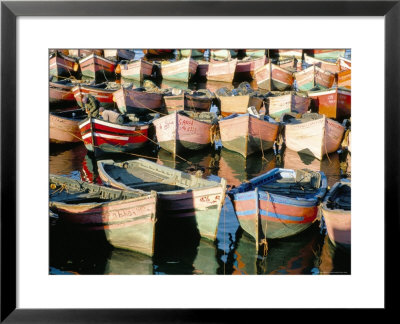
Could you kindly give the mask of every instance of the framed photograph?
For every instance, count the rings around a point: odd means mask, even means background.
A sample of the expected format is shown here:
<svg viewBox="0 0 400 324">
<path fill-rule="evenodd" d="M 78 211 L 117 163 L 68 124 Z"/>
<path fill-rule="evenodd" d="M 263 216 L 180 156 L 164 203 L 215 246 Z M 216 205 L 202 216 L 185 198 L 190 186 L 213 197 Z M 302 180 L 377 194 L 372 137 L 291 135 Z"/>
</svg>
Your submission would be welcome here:
<svg viewBox="0 0 400 324">
<path fill-rule="evenodd" d="M 391 309 L 389 282 L 398 281 L 390 270 L 394 244 L 390 240 L 399 233 L 390 216 L 398 214 L 399 90 L 398 74 L 400 5 L 398 1 L 89 1 L 3 1 L 1 5 L 1 159 L 1 322 L 159 322 L 178 321 L 189 322 L 234 320 L 239 312 L 255 311 L 261 317 L 270 309 L 343 308 Z M 339 210 L 344 220 L 339 225 L 331 224 L 331 214 Z M 322 128 L 320 139 L 307 139 Z"/>
</svg>

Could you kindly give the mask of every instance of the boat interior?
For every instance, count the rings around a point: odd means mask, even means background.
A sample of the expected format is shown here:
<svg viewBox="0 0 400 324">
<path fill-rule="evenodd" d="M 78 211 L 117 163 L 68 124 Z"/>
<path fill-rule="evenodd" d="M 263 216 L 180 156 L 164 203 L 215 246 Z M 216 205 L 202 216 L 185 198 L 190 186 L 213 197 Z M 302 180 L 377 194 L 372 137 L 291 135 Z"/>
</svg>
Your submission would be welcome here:
<svg viewBox="0 0 400 324">
<path fill-rule="evenodd" d="M 351 187 L 347 185 L 340 185 L 331 195 L 328 200 L 326 206 L 330 209 L 340 209 L 347 210 L 345 211 L 351 210 Z"/>
<path fill-rule="evenodd" d="M 138 189 L 146 191 L 153 190 L 159 192 L 193 189 L 214 185 L 215 183 L 209 181 L 195 176 L 171 169 L 165 168 L 153 167 L 153 163 L 149 166 L 144 163 L 136 161 L 129 161 L 131 162 L 117 163 L 103 163 L 102 165 L 104 170 L 109 177 L 133 189 Z"/>
<path fill-rule="evenodd" d="M 266 191 L 270 193 L 282 195 L 294 198 L 297 197 L 305 198 L 306 197 L 314 194 L 319 190 L 321 182 L 321 173 L 305 170 L 296 170 L 295 173 L 287 172 L 283 171 L 278 173 L 272 178 L 268 181 L 256 186 L 261 190 Z"/>
<path fill-rule="evenodd" d="M 146 193 L 142 192 L 129 192 L 100 186 L 71 179 L 63 180 L 65 179 L 56 179 L 61 177 L 56 178 L 52 177 L 50 179 L 50 187 L 49 198 L 50 202 L 62 202 L 68 204 L 98 203 L 108 202 L 121 199 L 126 199 L 138 197 Z"/>
</svg>

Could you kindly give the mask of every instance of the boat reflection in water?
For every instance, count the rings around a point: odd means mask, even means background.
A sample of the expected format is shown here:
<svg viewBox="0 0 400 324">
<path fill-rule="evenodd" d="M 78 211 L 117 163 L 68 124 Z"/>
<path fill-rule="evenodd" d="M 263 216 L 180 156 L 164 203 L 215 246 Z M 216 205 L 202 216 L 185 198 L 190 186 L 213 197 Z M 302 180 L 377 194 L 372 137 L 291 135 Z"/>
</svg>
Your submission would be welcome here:
<svg viewBox="0 0 400 324">
<path fill-rule="evenodd" d="M 50 144 L 49 165 L 52 174 L 61 175 L 69 175 L 72 173 L 74 173 L 81 168 L 83 161 L 87 151 L 83 143 L 73 143 L 69 144 Z"/>
<path fill-rule="evenodd" d="M 319 260 L 319 264 L 318 268 L 320 274 L 351 274 L 351 247 L 349 246 L 345 247 L 341 245 L 336 246 L 332 243 L 326 234 L 323 244 L 322 250 L 320 254 Z"/>
<path fill-rule="evenodd" d="M 228 184 L 232 186 L 238 186 L 243 182 L 268 171 L 272 169 L 276 166 L 274 154 L 272 150 L 265 151 L 263 156 L 261 152 L 259 152 L 249 155 L 246 160 L 241 154 L 222 148 L 219 155 L 219 167 L 218 176 L 226 179 Z"/>
<path fill-rule="evenodd" d="M 283 153 L 284 168 L 291 169 L 308 169 L 312 171 L 320 171 L 324 172 L 327 177 L 328 185 L 331 186 L 336 182 L 340 180 L 341 176 L 340 169 L 340 160 L 338 152 L 331 153 L 323 158 L 322 161 L 312 156 L 294 151 L 287 148 L 286 147 Z"/>
<path fill-rule="evenodd" d="M 317 223 L 298 235 L 282 239 L 268 240 L 268 249 L 265 256 L 264 249 L 257 250 L 254 239 L 240 229 L 238 235 L 238 240 L 237 245 L 230 261 L 232 264 L 232 275 L 251 274 L 310 274 L 315 272 L 315 257 L 314 252 L 320 248 L 323 237 L 320 235 Z"/>
</svg>

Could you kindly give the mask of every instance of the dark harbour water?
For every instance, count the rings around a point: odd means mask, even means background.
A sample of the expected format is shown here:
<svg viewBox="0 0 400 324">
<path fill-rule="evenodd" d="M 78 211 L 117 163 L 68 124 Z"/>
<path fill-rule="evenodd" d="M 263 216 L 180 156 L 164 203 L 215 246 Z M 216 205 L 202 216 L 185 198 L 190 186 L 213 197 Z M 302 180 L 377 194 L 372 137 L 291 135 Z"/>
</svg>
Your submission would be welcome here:
<svg viewBox="0 0 400 324">
<path fill-rule="evenodd" d="M 110 247 L 102 237 L 97 237 L 64 228 L 54 217 L 50 217 L 50 256 L 49 265 L 51 274 L 350 274 L 350 250 L 334 247 L 317 222 L 307 230 L 295 236 L 284 239 L 268 241 L 269 248 L 266 258 L 259 255 L 254 241 L 242 231 L 236 218 L 231 201 L 227 199 L 221 212 L 216 243 L 200 238 L 194 224 L 180 221 L 163 228 L 161 234 L 156 227 L 155 254 L 153 258 L 133 252 Z M 171 154 L 163 150 L 158 151 L 151 145 L 137 153 L 151 157 L 159 163 L 184 171 L 189 172 L 199 168 L 204 170 L 204 178 L 225 177 L 229 185 L 235 185 L 276 167 L 305 168 L 322 171 L 327 175 L 329 187 L 341 178 L 340 160 L 345 158 L 337 153 L 332 154 L 320 161 L 297 153 L 287 149 L 283 151 L 281 164 L 278 163 L 272 151 L 265 152 L 263 157 L 260 153 L 249 157 L 247 161 L 238 154 L 224 149 L 217 151 L 213 149 L 197 152 L 184 157 L 194 165 L 184 161 L 174 160 Z M 83 144 L 50 146 L 50 173 L 58 174 L 88 181 L 100 182 L 96 168 L 96 160 L 88 154 Z M 135 159 L 133 155 L 109 156 L 117 160 Z"/>
<path fill-rule="evenodd" d="M 51 214 L 49 226 L 49 273 L 54 275 L 83 274 L 224 274 L 228 275 L 249 274 L 351 274 L 351 251 L 340 246 L 336 247 L 332 244 L 318 222 L 298 235 L 284 239 L 268 241 L 268 253 L 264 257 L 257 250 L 255 242 L 240 228 L 230 200 L 227 198 L 221 212 L 217 236 L 217 240 L 213 242 L 200 238 L 196 226 L 191 222 L 181 221 L 156 228 L 154 257 L 149 257 L 133 252 L 114 248 L 108 245 L 103 236 L 85 234 L 66 228 Z M 230 186 L 239 184 L 276 167 L 295 169 L 305 168 L 326 173 L 330 187 L 342 177 L 351 177 L 351 156 L 343 153 L 332 153 L 321 161 L 285 148 L 278 159 L 271 150 L 248 157 L 246 161 L 241 155 L 222 148 L 187 153 L 184 157 L 186 161 L 174 159 L 171 154 L 152 145 L 148 146 L 142 150 L 131 154 L 106 156 L 102 157 L 122 161 L 137 158 L 139 154 L 159 163 L 186 172 L 192 172 L 201 168 L 204 177 L 217 179 L 224 176 Z M 96 160 L 88 152 L 82 143 L 70 145 L 50 145 L 49 167 L 50 173 L 57 174 L 92 182 L 101 183 L 97 173 Z M 182 84 L 164 81 L 159 86 L 199 89 L 207 88 L 213 91 L 224 86 L 232 88 L 239 83 L 227 84 L 216 82 Z M 254 89 L 258 86 L 254 81 L 250 83 Z"/>
</svg>

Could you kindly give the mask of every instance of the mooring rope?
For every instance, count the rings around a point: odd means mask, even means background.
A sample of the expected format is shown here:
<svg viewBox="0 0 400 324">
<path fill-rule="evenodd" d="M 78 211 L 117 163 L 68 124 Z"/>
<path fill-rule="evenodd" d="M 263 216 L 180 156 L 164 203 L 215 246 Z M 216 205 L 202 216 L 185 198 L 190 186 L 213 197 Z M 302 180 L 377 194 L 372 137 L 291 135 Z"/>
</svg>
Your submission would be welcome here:
<svg viewBox="0 0 400 324">
<path fill-rule="evenodd" d="M 259 243 L 260 246 L 264 246 L 263 253 L 264 258 L 267 255 L 268 251 L 267 233 L 268 223 L 267 225 L 268 221 L 267 218 L 266 218 L 265 223 L 265 228 L 263 229 L 264 237 Z M 268 202 L 271 198 L 271 203 L 272 205 L 272 200 L 268 191 L 265 191 L 267 195 L 266 208 L 266 217 L 267 217 L 268 217 Z M 259 196 L 256 197 L 259 205 Z M 259 212 L 260 216 L 260 222 L 261 220 L 261 212 Z M 257 229 L 258 231 L 258 228 Z"/>
</svg>

